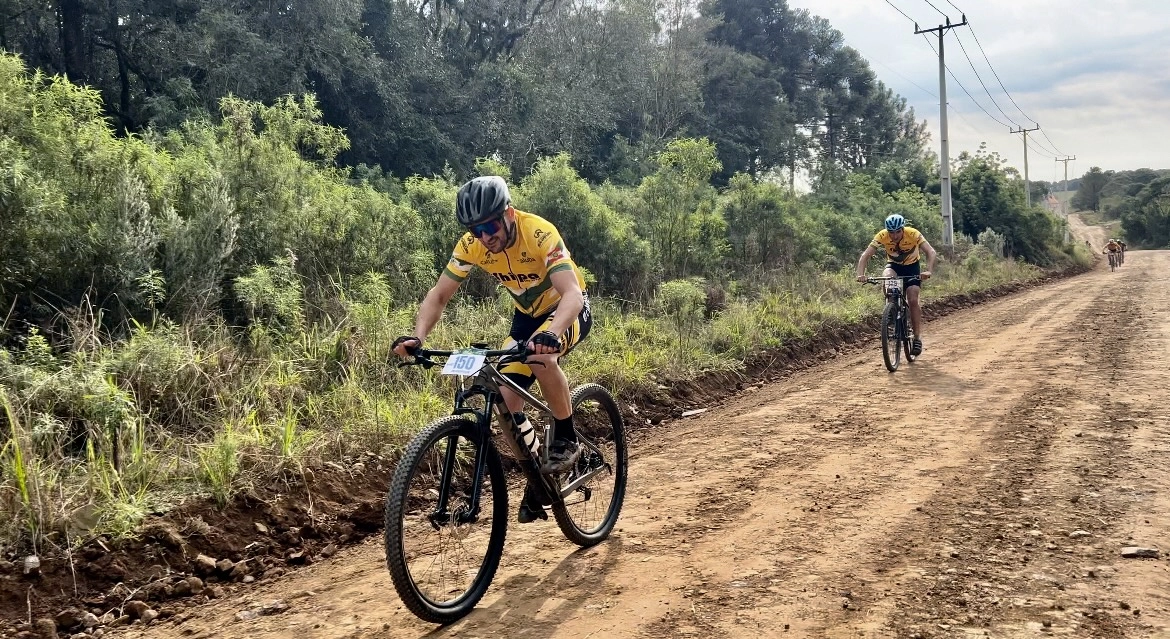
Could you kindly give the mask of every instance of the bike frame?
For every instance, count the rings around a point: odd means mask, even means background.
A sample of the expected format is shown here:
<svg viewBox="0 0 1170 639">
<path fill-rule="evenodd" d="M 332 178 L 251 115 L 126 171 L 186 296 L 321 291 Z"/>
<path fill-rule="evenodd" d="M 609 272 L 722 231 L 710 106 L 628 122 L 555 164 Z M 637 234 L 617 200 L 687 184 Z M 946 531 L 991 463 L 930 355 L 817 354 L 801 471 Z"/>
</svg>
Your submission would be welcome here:
<svg viewBox="0 0 1170 639">
<path fill-rule="evenodd" d="M 514 456 L 519 460 L 531 483 L 544 491 L 545 497 L 557 504 L 564 504 L 564 498 L 606 467 L 601 466 L 577 477 L 570 483 L 558 489 L 557 483 L 539 470 L 547 462 L 548 446 L 544 447 L 541 458 L 537 459 L 523 442 L 523 438 L 504 400 L 502 388 L 510 388 L 526 402 L 551 419 L 552 410 L 525 389 L 501 373 L 497 367 L 503 360 L 522 361 L 528 353 L 519 347 L 504 350 L 488 350 L 483 353 L 487 359 L 496 358 L 496 362 L 487 361 L 476 374 L 463 379 L 463 387 L 456 391 L 452 414 L 474 416 L 477 436 L 483 439 L 484 445 L 478 447 L 474 466 L 470 510 L 455 514 L 459 523 L 471 523 L 478 519 L 483 475 L 486 470 L 488 447 L 494 445 L 491 435 L 491 419 L 493 411 L 507 435 L 506 439 Z M 457 451 L 452 441 L 448 446 L 441 477 L 441 489 L 436 507 L 430 516 L 432 523 L 447 523 L 451 515 L 448 511 L 450 481 L 456 461 Z M 450 357 L 455 351 L 439 351 L 418 349 L 415 353 L 415 362 L 427 368 L 437 365 L 431 357 Z M 581 438 L 582 445 L 597 454 L 602 453 L 588 438 Z M 468 400 L 482 396 L 485 408 L 481 410 L 470 405 Z M 546 422 L 543 441 L 547 442 L 550 428 Z"/>
<path fill-rule="evenodd" d="M 887 300 L 894 301 L 899 310 L 899 320 L 896 327 L 896 337 L 900 342 L 909 340 L 909 333 L 907 324 L 909 320 L 909 308 L 905 293 L 905 280 L 911 279 L 915 276 L 894 276 L 869 277 L 867 281 L 874 284 L 892 280 L 902 280 L 902 286 L 892 290 L 887 288 L 883 291 Z"/>
</svg>

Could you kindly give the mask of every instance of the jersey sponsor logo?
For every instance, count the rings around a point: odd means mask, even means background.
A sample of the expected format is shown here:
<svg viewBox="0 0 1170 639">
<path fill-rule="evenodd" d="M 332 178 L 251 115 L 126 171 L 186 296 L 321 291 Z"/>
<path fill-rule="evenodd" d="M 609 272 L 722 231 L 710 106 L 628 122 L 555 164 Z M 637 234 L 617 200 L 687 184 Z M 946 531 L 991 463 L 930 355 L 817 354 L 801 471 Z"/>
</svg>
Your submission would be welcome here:
<svg viewBox="0 0 1170 639">
<path fill-rule="evenodd" d="M 548 232 L 541 229 L 536 229 L 534 232 L 534 236 L 537 241 L 537 246 L 542 247 L 547 240 L 551 237 L 551 233 Z"/>
<path fill-rule="evenodd" d="M 502 283 L 506 283 L 510 282 L 521 283 L 536 282 L 541 280 L 541 276 L 537 274 L 529 274 L 521 273 L 517 274 L 507 273 L 491 273 Z"/>
<path fill-rule="evenodd" d="M 470 250 L 475 240 L 469 235 L 465 235 L 461 242 L 463 251 L 466 252 Z"/>
<path fill-rule="evenodd" d="M 528 256 L 526 252 L 521 252 L 521 257 L 518 262 L 524 263 L 528 263 L 537 262 L 536 258 Z"/>
<path fill-rule="evenodd" d="M 495 264 L 500 261 L 492 254 L 488 254 L 481 263 L 483 265 L 488 265 Z"/>
</svg>

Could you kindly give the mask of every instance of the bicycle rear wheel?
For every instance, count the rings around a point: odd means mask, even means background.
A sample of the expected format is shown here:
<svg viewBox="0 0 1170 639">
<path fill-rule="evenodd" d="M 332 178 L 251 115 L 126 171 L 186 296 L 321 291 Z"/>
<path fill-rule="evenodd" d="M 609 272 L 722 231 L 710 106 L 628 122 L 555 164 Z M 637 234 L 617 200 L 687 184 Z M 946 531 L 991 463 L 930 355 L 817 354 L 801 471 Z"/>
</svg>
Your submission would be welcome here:
<svg viewBox="0 0 1170 639">
<path fill-rule="evenodd" d="M 881 323 L 881 338 L 883 358 L 886 368 L 891 372 L 895 372 L 900 364 L 901 350 L 898 332 L 897 305 L 894 301 L 887 301 L 883 313 Z"/>
<path fill-rule="evenodd" d="M 448 624 L 467 615 L 484 595 L 498 567 L 507 529 L 507 488 L 502 464 L 490 440 L 478 434 L 476 423 L 464 417 L 450 416 L 440 419 L 415 436 L 404 452 L 392 478 L 385 506 L 385 545 L 387 566 L 397 592 L 408 609 L 424 621 Z M 486 455 L 477 513 L 472 512 L 473 483 L 476 473 L 476 454 Z M 440 508 L 440 496 L 445 492 L 448 498 L 446 508 Z"/>
<path fill-rule="evenodd" d="M 586 447 L 573 469 L 559 478 L 559 486 L 564 487 L 578 482 L 577 488 L 564 497 L 564 502 L 553 506 L 552 510 L 559 528 L 570 541 L 585 547 L 595 545 L 608 537 L 617 521 L 624 499 L 627 475 L 627 453 L 623 420 L 617 404 L 606 389 L 596 384 L 585 384 L 574 389 L 571 396 L 575 428 L 580 439 Z"/>
</svg>

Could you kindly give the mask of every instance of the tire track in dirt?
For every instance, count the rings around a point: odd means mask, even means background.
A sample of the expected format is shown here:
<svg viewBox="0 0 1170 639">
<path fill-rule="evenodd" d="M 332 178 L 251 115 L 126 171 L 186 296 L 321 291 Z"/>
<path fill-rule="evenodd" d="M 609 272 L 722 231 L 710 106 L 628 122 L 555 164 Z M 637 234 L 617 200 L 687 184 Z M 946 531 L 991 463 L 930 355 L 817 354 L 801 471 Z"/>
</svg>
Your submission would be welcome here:
<svg viewBox="0 0 1170 639">
<path fill-rule="evenodd" d="M 1157 491 L 1167 485 L 1166 408 L 1170 396 L 1159 376 L 1170 360 L 1170 255 L 1136 251 L 1121 272 L 1099 270 L 929 323 L 924 358 L 893 375 L 884 373 L 876 340 L 787 380 L 749 392 L 705 414 L 660 430 L 632 452 L 627 504 L 613 538 L 594 548 L 574 551 L 550 523 L 511 527 L 500 572 L 480 607 L 460 623 L 439 630 L 405 613 L 389 584 L 378 539 L 228 599 L 182 614 L 166 624 L 128 630 L 132 637 L 384 637 L 451 636 L 589 637 L 777 635 L 787 630 L 794 636 L 1033 636 L 1039 632 L 1077 636 L 1138 636 L 1164 625 L 1170 601 L 1144 584 L 1160 584 L 1170 592 L 1165 563 L 1120 561 L 1116 551 L 1127 538 L 1153 546 L 1170 531 L 1170 509 Z M 283 614 L 240 622 L 236 612 L 276 598 L 291 605 Z"/>
</svg>

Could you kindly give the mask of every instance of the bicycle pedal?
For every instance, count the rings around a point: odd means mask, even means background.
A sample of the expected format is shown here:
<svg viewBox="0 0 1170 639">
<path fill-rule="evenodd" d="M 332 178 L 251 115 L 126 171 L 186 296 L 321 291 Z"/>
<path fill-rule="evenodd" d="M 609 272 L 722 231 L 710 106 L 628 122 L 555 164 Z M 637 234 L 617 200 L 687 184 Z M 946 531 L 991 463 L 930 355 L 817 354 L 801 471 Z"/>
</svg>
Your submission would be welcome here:
<svg viewBox="0 0 1170 639">
<path fill-rule="evenodd" d="M 517 521 L 520 523 L 529 523 L 537 519 L 546 520 L 548 519 L 548 515 L 546 511 L 543 507 L 533 510 L 527 503 L 522 503 L 517 515 Z"/>
</svg>

